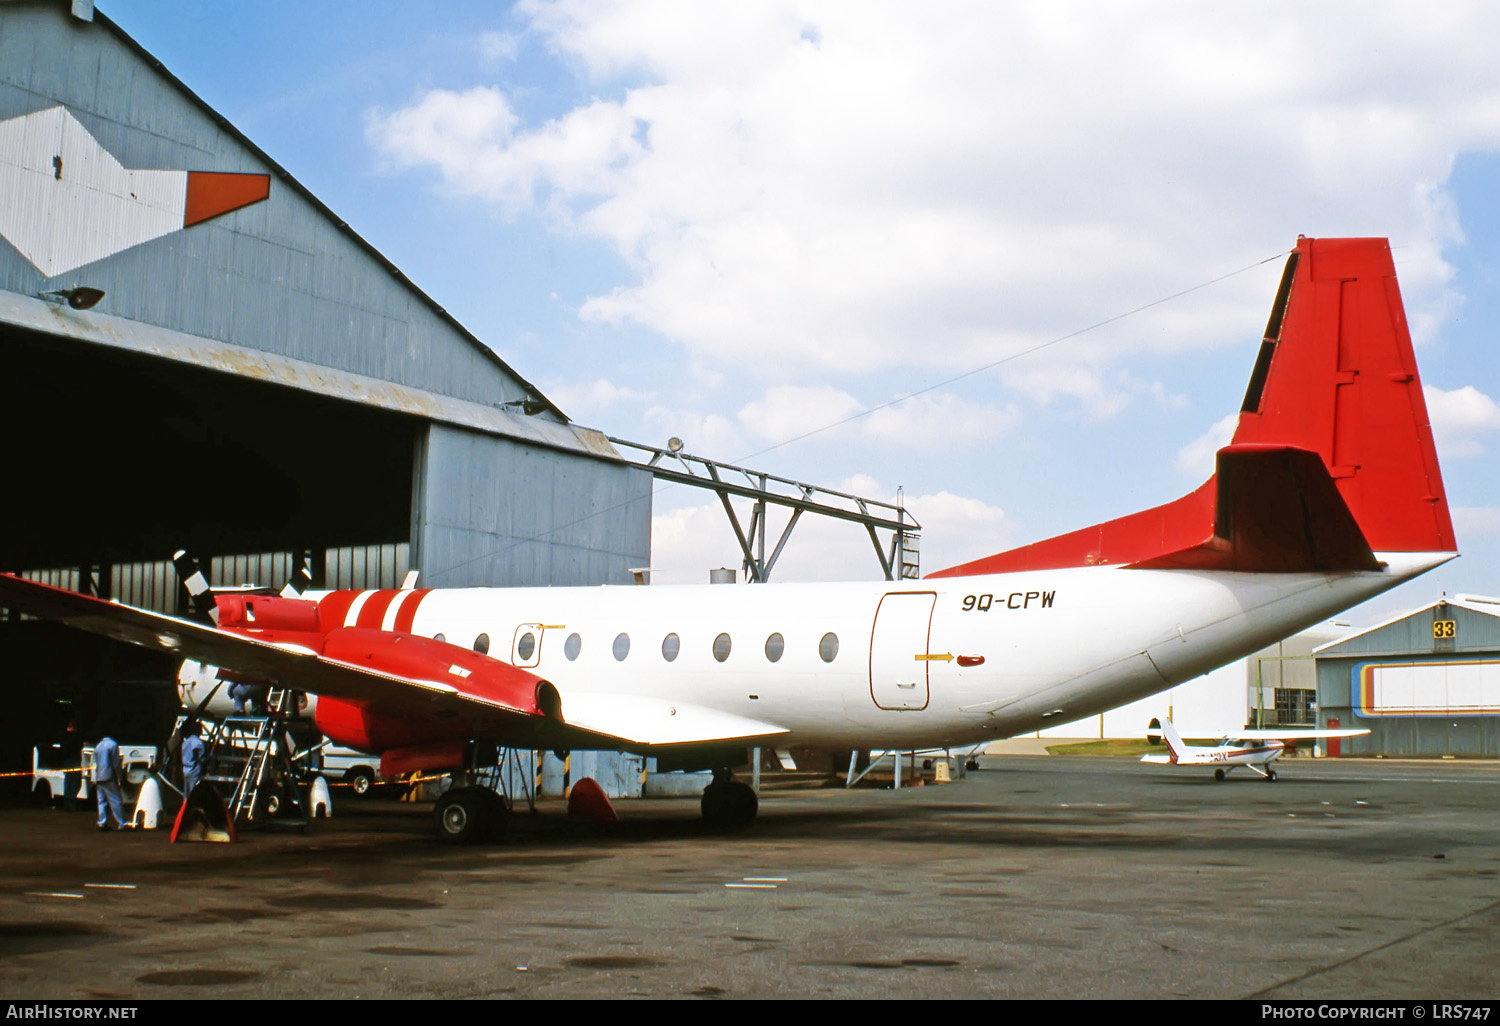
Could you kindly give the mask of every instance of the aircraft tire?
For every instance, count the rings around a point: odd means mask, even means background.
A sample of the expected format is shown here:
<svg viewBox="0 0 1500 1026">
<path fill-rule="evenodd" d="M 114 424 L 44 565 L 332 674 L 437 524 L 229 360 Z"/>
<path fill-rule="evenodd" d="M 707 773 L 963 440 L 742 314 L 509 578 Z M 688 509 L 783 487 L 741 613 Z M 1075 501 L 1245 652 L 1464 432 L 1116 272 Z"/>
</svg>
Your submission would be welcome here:
<svg viewBox="0 0 1500 1026">
<path fill-rule="evenodd" d="M 968 771 L 975 771 L 979 770 L 980 766 L 978 761 L 974 759 L 970 759 L 965 764 L 965 769 Z"/>
<path fill-rule="evenodd" d="M 1268 768 L 1267 771 L 1266 780 L 1269 782 L 1277 780 L 1277 775 L 1275 771 Z"/>
<path fill-rule="evenodd" d="M 493 827 L 492 805 L 484 796 L 483 788 L 464 787 L 448 791 L 439 798 L 434 807 L 434 826 L 439 839 L 448 844 L 464 844 L 475 843 L 488 836 Z"/>
<path fill-rule="evenodd" d="M 704 790 L 700 806 L 705 823 L 717 828 L 734 829 L 746 827 L 755 820 L 758 810 L 758 799 L 753 790 L 744 782 L 731 780 L 712 783 Z"/>
<path fill-rule="evenodd" d="M 1224 769 L 1216 769 L 1214 772 L 1214 779 L 1217 781 L 1223 781 L 1226 775 Z"/>
<path fill-rule="evenodd" d="M 505 835 L 510 815 L 510 810 L 502 796 L 491 788 L 480 788 L 484 799 L 486 821 L 483 840 L 498 841 Z"/>
</svg>

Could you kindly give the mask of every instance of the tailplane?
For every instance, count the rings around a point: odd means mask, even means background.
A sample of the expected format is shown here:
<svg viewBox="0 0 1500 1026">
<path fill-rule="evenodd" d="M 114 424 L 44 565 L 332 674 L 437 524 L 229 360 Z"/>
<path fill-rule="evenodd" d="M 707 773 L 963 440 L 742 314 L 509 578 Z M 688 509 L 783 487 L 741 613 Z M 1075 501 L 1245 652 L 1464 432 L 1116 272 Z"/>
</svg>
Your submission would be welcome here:
<svg viewBox="0 0 1500 1026">
<path fill-rule="evenodd" d="M 1386 239 L 1300 239 L 1287 264 L 1230 445 L 1218 453 L 1215 476 L 1194 492 L 1168 504 L 928 575 L 944 577 L 1095 565 L 1281 572 L 1379 569 L 1379 552 L 1456 552 L 1456 543 L 1389 245 Z"/>
</svg>

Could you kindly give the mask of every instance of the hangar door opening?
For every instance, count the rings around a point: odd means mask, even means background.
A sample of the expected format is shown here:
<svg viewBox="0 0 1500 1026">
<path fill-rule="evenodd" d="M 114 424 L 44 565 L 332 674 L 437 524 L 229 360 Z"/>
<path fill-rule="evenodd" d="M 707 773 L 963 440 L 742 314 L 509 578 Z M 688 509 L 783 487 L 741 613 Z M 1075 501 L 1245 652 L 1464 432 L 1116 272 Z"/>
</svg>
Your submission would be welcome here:
<svg viewBox="0 0 1500 1026">
<path fill-rule="evenodd" d="M 251 379 L 47 336 L 25 334 L 6 338 L 0 356 L 10 388 L 0 416 L 7 474 L 22 499 L 0 506 L 0 565 L 9 569 L 78 568 L 164 561 L 185 547 L 205 561 L 214 556 L 349 549 L 409 542 L 413 462 L 417 420 Z M 315 580 L 325 570 L 314 558 Z"/>
<path fill-rule="evenodd" d="M 217 584 L 256 583 L 279 587 L 308 552 L 316 585 L 394 588 L 407 570 L 418 420 L 231 374 L 0 327 L 0 376 L 8 386 L 0 406 L 0 439 L 9 493 L 0 507 L 0 569 L 177 615 L 187 615 L 189 603 L 169 560 L 177 549 L 188 548 Z M 106 728 L 135 743 L 165 738 L 176 710 L 176 659 L 0 610 L 0 666 L 9 685 L 10 714 L 0 725 L 0 765 L 9 770 L 30 765 L 31 749 L 95 739 Z M 9 794 L 26 781 L 5 780 L 0 794 Z"/>
</svg>

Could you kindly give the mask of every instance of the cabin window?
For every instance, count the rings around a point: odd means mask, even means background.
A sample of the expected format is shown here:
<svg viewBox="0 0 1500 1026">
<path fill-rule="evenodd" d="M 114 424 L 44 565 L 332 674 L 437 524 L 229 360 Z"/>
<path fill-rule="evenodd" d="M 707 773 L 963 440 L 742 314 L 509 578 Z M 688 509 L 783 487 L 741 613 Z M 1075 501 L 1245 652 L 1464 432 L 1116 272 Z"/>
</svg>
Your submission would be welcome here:
<svg viewBox="0 0 1500 1026">
<path fill-rule="evenodd" d="M 627 633 L 621 632 L 614 641 L 612 649 L 614 658 L 618 661 L 624 661 L 628 655 L 630 647 L 630 640 Z"/>
<path fill-rule="evenodd" d="M 446 638 L 444 633 L 440 632 L 434 635 L 434 640 L 440 642 L 446 642 Z"/>
<path fill-rule="evenodd" d="M 766 639 L 765 649 L 765 653 L 768 660 L 773 663 L 779 661 L 784 652 L 784 637 L 779 633 L 773 633 Z"/>
<path fill-rule="evenodd" d="M 662 655 L 666 661 L 670 662 L 675 660 L 679 654 L 680 650 L 680 637 L 675 633 L 669 633 L 664 639 L 662 645 Z"/>
<path fill-rule="evenodd" d="M 829 632 L 822 637 L 819 644 L 819 654 L 823 661 L 830 663 L 836 658 L 839 646 L 839 641 L 835 633 Z"/>
<path fill-rule="evenodd" d="M 576 660 L 581 650 L 581 636 L 576 632 L 569 635 L 564 644 L 564 655 L 570 661 Z"/>
<path fill-rule="evenodd" d="M 732 643 L 729 633 L 720 633 L 715 639 L 713 645 L 713 656 L 718 662 L 723 662 L 729 657 Z"/>
<path fill-rule="evenodd" d="M 517 655 L 520 660 L 525 661 L 530 660 L 535 652 L 536 644 L 535 635 L 531 632 L 526 632 L 519 640 L 517 644 Z"/>
<path fill-rule="evenodd" d="M 480 654 L 487 654 L 490 647 L 490 640 L 487 633 L 481 633 L 475 640 L 473 644 L 473 649 Z"/>
</svg>

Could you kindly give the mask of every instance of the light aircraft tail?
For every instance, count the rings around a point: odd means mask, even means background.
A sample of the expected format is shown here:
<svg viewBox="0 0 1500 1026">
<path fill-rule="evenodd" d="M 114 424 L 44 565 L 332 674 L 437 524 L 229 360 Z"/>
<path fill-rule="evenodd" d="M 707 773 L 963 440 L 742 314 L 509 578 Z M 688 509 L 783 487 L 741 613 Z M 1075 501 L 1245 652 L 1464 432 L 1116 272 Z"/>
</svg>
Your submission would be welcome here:
<svg viewBox="0 0 1500 1026">
<path fill-rule="evenodd" d="M 1161 722 L 1161 727 L 1164 740 L 1171 754 L 1171 762 L 1175 764 L 1180 760 L 1185 751 L 1185 744 L 1179 732 L 1170 719 L 1166 719 Z"/>
<path fill-rule="evenodd" d="M 1218 452 L 1215 475 L 1194 492 L 1171 503 L 929 575 L 934 578 L 1094 565 L 1274 572 L 1376 570 L 1379 552 L 1456 552 L 1456 544 L 1389 245 L 1386 239 L 1299 239 L 1284 272 L 1231 444 Z"/>
</svg>

